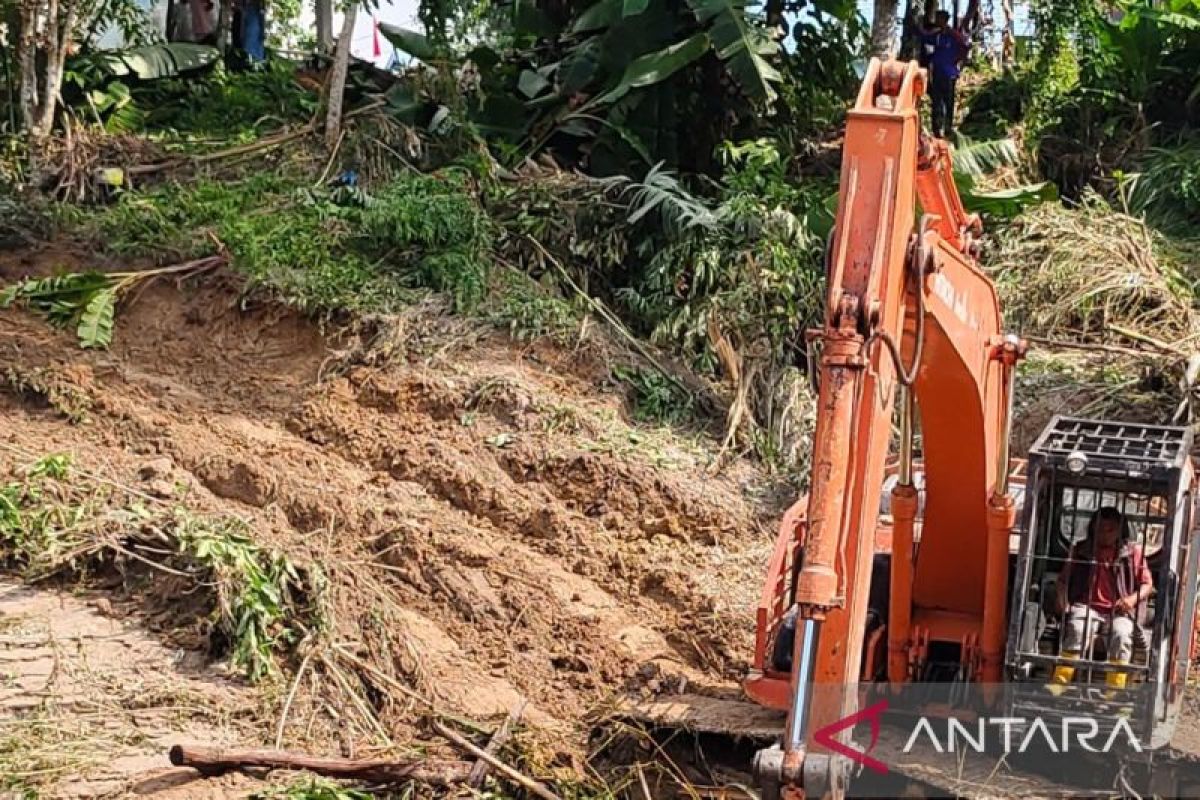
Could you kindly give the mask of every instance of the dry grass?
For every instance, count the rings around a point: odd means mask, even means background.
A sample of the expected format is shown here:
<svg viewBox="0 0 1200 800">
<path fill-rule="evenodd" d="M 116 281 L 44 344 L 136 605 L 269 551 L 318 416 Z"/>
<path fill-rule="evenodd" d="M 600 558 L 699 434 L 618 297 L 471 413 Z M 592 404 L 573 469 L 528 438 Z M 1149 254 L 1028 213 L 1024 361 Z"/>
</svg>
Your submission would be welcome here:
<svg viewBox="0 0 1200 800">
<path fill-rule="evenodd" d="M 1021 369 L 1019 383 L 1019 421 L 1014 443 L 1020 452 L 1054 414 L 1168 423 L 1190 421 L 1196 392 L 1187 377 L 1189 360 L 1200 354 L 1200 316 L 1196 309 L 1193 281 L 1176 249 L 1141 221 L 1118 212 L 1093 195 L 1079 208 L 1069 209 L 1057 204 L 1046 204 L 1028 212 L 999 234 L 986 262 L 1000 290 L 1007 326 L 1031 340 L 1031 353 Z"/>
<path fill-rule="evenodd" d="M 1161 242 L 1155 233 L 1139 220 L 1115 211 L 1094 196 L 1078 209 L 1069 209 L 1057 204 L 1045 204 L 1024 215 L 998 236 L 997 246 L 988 261 L 1001 292 L 1007 320 L 1024 334 L 1082 342 L 1105 342 L 1128 345 L 1130 339 L 1116 328 L 1131 330 L 1170 344 L 1194 340 L 1200 333 L 1191 283 L 1171 259 L 1162 258 Z"/>
</svg>

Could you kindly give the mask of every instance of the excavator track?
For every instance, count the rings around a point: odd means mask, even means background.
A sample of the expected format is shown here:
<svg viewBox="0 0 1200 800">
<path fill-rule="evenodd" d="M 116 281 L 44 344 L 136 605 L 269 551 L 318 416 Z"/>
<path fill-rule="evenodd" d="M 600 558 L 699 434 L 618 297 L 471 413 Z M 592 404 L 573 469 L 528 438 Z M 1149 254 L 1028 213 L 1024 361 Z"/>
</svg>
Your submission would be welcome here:
<svg viewBox="0 0 1200 800">
<path fill-rule="evenodd" d="M 925 741 L 905 752 L 907 732 L 885 722 L 869 755 L 887 765 L 887 775 L 863 769 L 850 783 L 848 797 L 902 797 L 1031 798 L 1054 797 L 1157 797 L 1200 798 L 1200 687 L 1190 689 L 1176 735 L 1168 746 L 1127 760 L 1101 754 L 1070 759 L 1069 768 L 1048 774 L 1013 758 L 1000 759 L 978 756 L 964 760 L 960 753 L 938 752 Z M 746 700 L 689 694 L 645 700 L 630 699 L 621 706 L 619 716 L 654 733 L 675 737 L 683 733 L 705 738 L 709 749 L 727 753 L 752 751 L 753 747 L 716 747 L 713 742 L 723 739 L 765 747 L 776 741 L 785 721 L 786 713 L 768 709 Z M 725 763 L 724 769 L 749 772 L 747 764 Z M 855 741 L 866 741 L 870 736 L 863 731 Z"/>
</svg>

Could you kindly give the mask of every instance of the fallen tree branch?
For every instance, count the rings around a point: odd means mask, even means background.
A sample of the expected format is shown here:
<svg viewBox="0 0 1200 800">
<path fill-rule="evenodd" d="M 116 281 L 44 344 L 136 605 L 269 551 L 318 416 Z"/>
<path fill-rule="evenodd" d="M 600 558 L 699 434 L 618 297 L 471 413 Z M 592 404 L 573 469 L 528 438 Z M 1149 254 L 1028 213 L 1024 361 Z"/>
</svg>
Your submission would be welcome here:
<svg viewBox="0 0 1200 800">
<path fill-rule="evenodd" d="M 562 800 L 543 784 L 530 778 L 497 758 L 450 729 L 439 721 L 435 720 L 431 723 L 436 732 L 461 749 L 477 758 L 486 762 L 509 779 L 543 800 Z"/>
<path fill-rule="evenodd" d="M 251 143 L 239 145 L 199 156 L 184 157 L 153 164 L 134 165 L 124 170 L 130 175 L 144 175 L 188 164 L 199 164 L 239 155 L 270 149 L 313 133 L 314 128 L 311 122 L 297 129 L 263 138 Z"/>
<path fill-rule="evenodd" d="M 1108 324 L 1109 329 L 1131 340 L 1142 342 L 1162 351 L 1176 355 L 1186 359 L 1189 354 L 1172 345 L 1150 336 L 1121 326 L 1113 323 Z"/>
<path fill-rule="evenodd" d="M 306 770 L 325 777 L 354 779 L 383 783 L 396 783 L 410 780 L 434 786 L 445 787 L 465 782 L 472 767 L 470 762 L 455 760 L 416 759 L 408 761 L 384 760 L 356 760 L 326 757 L 316 757 L 294 752 L 275 750 L 238 749 L 185 745 L 175 745 L 168 751 L 171 765 L 192 767 L 207 777 L 245 768 L 264 768 L 270 770 Z"/>
<path fill-rule="evenodd" d="M 311 121 L 295 129 L 276 133 L 251 142 L 196 156 L 186 156 L 157 163 L 136 165 L 126 168 L 125 172 L 132 176 L 149 174 L 175 167 L 191 164 L 201 164 L 237 156 L 271 149 L 316 132 L 315 121 Z M 387 102 L 379 97 L 370 102 L 345 114 L 343 119 L 349 119 L 382 107 Z"/>
<path fill-rule="evenodd" d="M 1055 348 L 1083 350 L 1088 351 L 1099 351 L 1141 357 L 1153 356 L 1155 354 L 1135 348 L 1093 342 L 1073 341 L 1034 336 L 1025 336 L 1027 340 L 1033 343 Z"/>
</svg>

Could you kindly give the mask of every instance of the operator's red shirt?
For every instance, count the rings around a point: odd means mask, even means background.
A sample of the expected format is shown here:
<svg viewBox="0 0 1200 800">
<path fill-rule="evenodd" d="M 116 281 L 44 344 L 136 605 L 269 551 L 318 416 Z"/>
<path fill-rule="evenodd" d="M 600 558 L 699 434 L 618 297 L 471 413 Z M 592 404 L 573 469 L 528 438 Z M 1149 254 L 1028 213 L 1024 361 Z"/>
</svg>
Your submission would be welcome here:
<svg viewBox="0 0 1200 800">
<path fill-rule="evenodd" d="M 1094 558 L 1094 564 L 1090 564 L 1089 552 L 1079 550 L 1079 544 L 1072 548 L 1069 570 L 1093 570 L 1089 580 L 1090 589 L 1087 601 L 1092 608 L 1100 612 L 1111 612 L 1117 600 L 1122 596 L 1119 584 L 1119 573 L 1122 568 L 1119 547 L 1103 549 L 1097 548 Z M 1128 558 L 1132 568 L 1133 584 L 1127 593 L 1131 593 L 1143 586 L 1152 585 L 1152 576 L 1140 546 L 1130 544 Z M 1079 602 L 1079 598 L 1071 597 L 1070 602 Z"/>
</svg>

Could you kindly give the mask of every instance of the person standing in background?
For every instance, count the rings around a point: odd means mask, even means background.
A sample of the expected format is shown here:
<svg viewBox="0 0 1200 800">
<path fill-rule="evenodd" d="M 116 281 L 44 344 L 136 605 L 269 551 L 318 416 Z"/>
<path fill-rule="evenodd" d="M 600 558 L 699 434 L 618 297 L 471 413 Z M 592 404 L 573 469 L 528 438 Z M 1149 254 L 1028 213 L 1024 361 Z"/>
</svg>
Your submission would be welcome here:
<svg viewBox="0 0 1200 800">
<path fill-rule="evenodd" d="M 953 133 L 956 84 L 961 68 L 969 52 L 969 44 L 964 34 L 949 26 L 949 13 L 940 9 L 936 14 L 933 26 L 929 28 L 920 27 L 921 43 L 920 64 L 930 70 L 930 86 L 929 91 L 932 103 L 932 128 L 934 136 L 945 139 L 952 139 Z"/>
<path fill-rule="evenodd" d="M 238 43 L 250 65 L 261 63 L 265 60 L 265 0 L 235 0 L 235 12 L 234 29 L 238 34 Z"/>
</svg>

